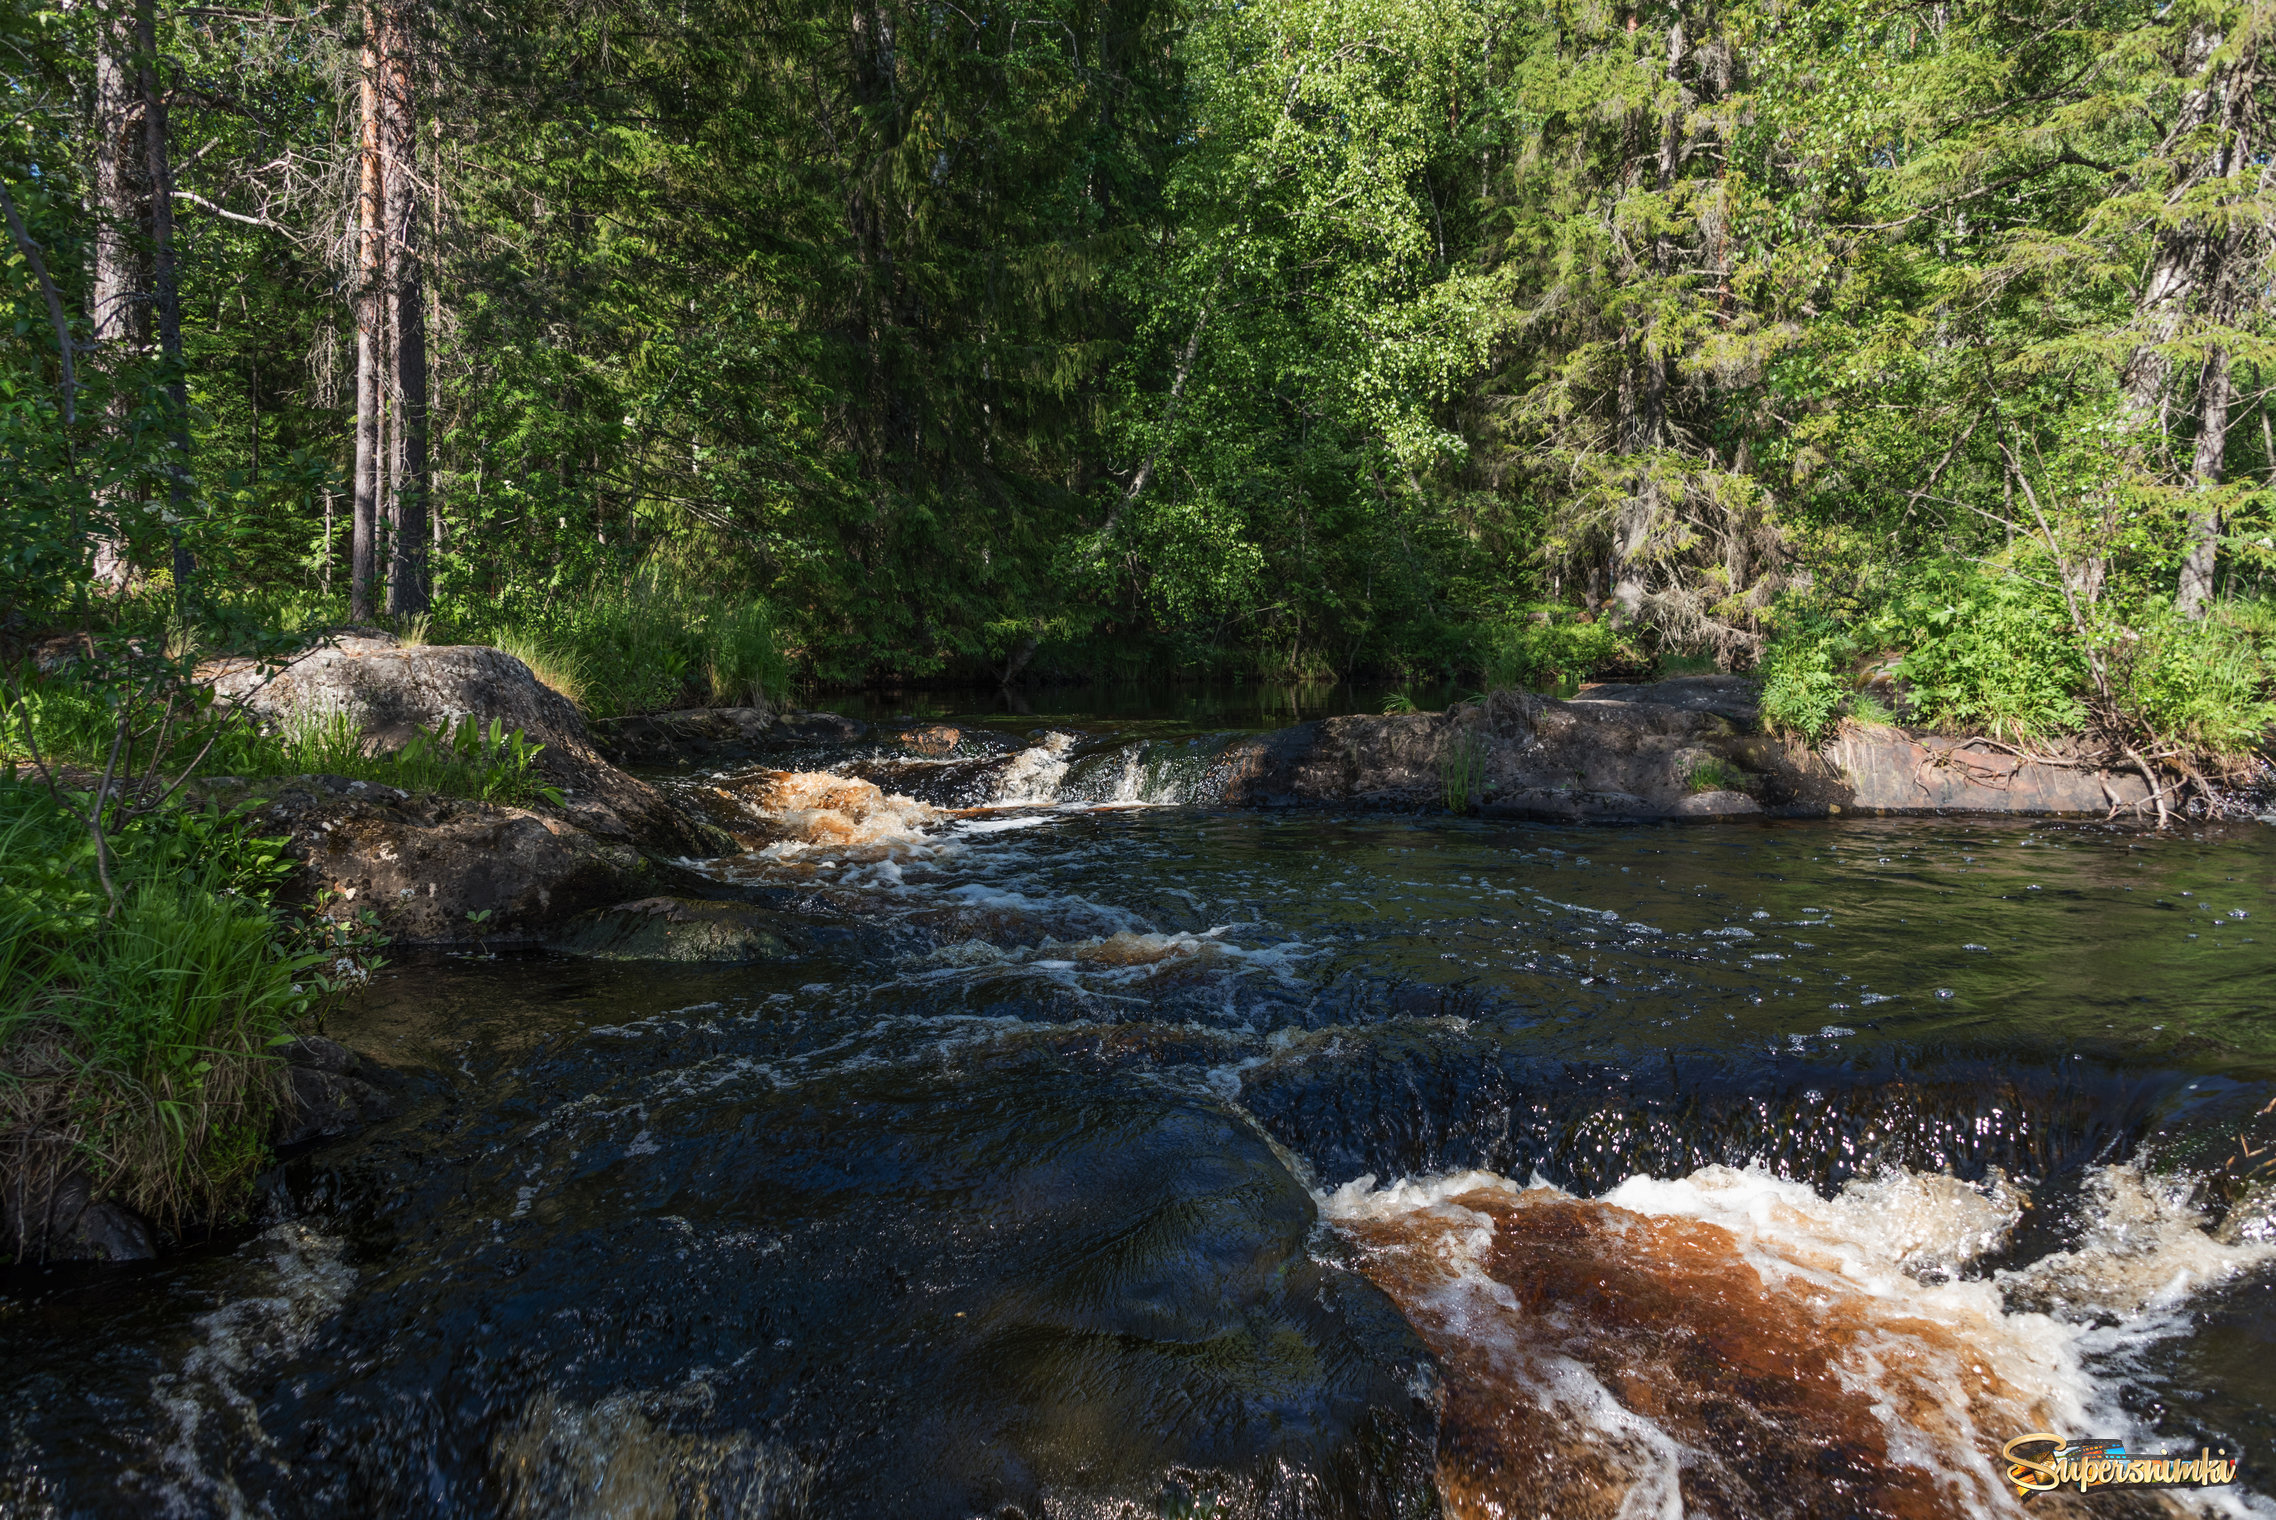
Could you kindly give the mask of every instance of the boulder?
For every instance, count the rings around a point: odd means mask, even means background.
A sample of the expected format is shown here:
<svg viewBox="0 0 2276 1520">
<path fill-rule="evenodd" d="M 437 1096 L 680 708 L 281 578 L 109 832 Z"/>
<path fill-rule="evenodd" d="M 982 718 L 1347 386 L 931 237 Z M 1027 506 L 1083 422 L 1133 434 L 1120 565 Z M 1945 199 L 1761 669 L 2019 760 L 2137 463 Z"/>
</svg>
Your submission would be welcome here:
<svg viewBox="0 0 2276 1520">
<path fill-rule="evenodd" d="M 1835 784 L 1830 769 L 1743 724 L 1744 708 L 1727 685 L 1716 681 L 1690 701 L 1636 700 L 1619 693 L 1564 701 L 1504 691 L 1439 713 L 1330 718 L 1239 743 L 1228 750 L 1227 800 L 1263 803 L 1321 801 L 1376 806 L 1474 809 L 1482 814 L 1573 821 L 1732 815 L 1770 811 L 1825 811 L 1825 792 Z M 1659 696 L 1680 682 L 1641 689 Z"/>
<path fill-rule="evenodd" d="M 386 1075 L 343 1044 L 312 1034 L 295 1039 L 280 1050 L 286 1065 L 271 1135 L 272 1143 L 280 1147 L 347 1135 L 398 1112 L 398 1104 L 386 1087 Z"/>
<path fill-rule="evenodd" d="M 401 945 L 532 942 L 552 927 L 591 909 L 655 892 L 663 871 L 629 843 L 597 837 L 563 820 L 524 808 L 457 801 L 338 777 L 310 776 L 212 785 L 214 800 L 223 804 L 258 801 L 255 823 L 286 835 L 289 852 L 306 866 L 299 892 L 335 919 L 350 919 L 370 908 L 383 931 Z M 468 915 L 483 912 L 490 916 L 477 925 Z"/>
<path fill-rule="evenodd" d="M 619 904 L 579 916 L 548 934 L 546 943 L 552 948 L 587 957 L 608 960 L 653 960 L 684 963 L 733 964 L 786 958 L 796 953 L 797 933 L 776 916 L 752 904 L 659 896 Z"/>
<path fill-rule="evenodd" d="M 518 658 L 484 645 L 403 646 L 387 635 L 351 634 L 292 657 L 281 669 L 245 659 L 218 660 L 198 672 L 223 700 L 241 703 L 266 727 L 345 713 L 380 751 L 398 749 L 420 732 L 450 731 L 469 714 L 486 725 L 493 720 L 543 746 L 534 767 L 564 794 L 560 815 L 589 834 L 685 853 L 712 853 L 718 845 L 650 785 L 612 765 L 595 747 L 574 704 L 541 683 Z"/>
<path fill-rule="evenodd" d="M 14 1173 L 7 1188 L 0 1188 L 0 1244 L 22 1261 L 133 1261 L 154 1259 L 157 1254 L 155 1235 L 147 1221 L 120 1203 L 93 1197 L 92 1181 L 84 1170 L 74 1168 L 37 1180 L 29 1167 Z"/>
</svg>

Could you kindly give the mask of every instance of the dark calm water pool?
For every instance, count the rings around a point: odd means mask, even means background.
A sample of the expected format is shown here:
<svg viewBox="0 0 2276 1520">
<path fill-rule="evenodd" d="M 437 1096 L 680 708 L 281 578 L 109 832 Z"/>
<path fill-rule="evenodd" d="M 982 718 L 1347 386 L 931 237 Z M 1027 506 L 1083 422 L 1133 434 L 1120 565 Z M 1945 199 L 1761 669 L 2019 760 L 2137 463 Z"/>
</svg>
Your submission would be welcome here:
<svg viewBox="0 0 2276 1520">
<path fill-rule="evenodd" d="M 810 776 L 795 795 L 744 773 L 689 782 L 782 822 L 780 841 L 715 872 L 797 924 L 806 953 L 778 964 L 701 969 L 543 958 L 406 957 L 332 1031 L 405 1075 L 403 1117 L 280 1167 L 258 1226 L 154 1267 L 13 1273 L 0 1290 L 0 1514 L 399 1516 L 1987 1515 L 2021 1513 L 1996 1470 L 2000 1443 L 2033 1429 L 2243 1456 L 2241 1483 L 2202 1502 L 2268 1514 L 2276 1478 L 2276 1214 L 2250 1179 L 2276 1136 L 2276 828 L 2176 832 L 1947 820 L 1562 829 L 1419 817 L 1210 808 L 1208 714 L 1066 714 L 1017 753 L 926 764 L 802 756 L 920 801 L 862 807 Z M 2033 1499 L 2030 1513 L 2166 1513 L 2124 1496 Z"/>
</svg>

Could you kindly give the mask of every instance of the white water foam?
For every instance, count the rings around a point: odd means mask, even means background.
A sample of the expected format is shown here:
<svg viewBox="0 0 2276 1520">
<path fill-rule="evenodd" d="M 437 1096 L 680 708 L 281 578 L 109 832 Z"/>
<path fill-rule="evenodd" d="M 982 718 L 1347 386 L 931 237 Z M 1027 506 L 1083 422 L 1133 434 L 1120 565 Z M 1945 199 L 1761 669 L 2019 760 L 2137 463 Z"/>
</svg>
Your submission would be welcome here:
<svg viewBox="0 0 2276 1520">
<path fill-rule="evenodd" d="M 1487 1171 L 1376 1186 L 1371 1176 L 1318 1196 L 1321 1209 L 1454 1368 L 1493 1382 L 1491 1398 L 1529 1403 L 1579 1434 L 1558 1471 L 1600 1471 L 1592 1496 L 1608 1513 L 1682 1517 L 1685 1480 L 1729 1478 L 1729 1468 L 1685 1438 L 1682 1421 L 1658 1422 L 1615 1392 L 1638 1321 L 1592 1323 L 1588 1304 L 1528 1296 L 1551 1253 L 1583 1238 L 1580 1295 L 1621 1284 L 1667 1318 L 1650 1335 L 1706 1339 L 1753 1321 L 1823 1357 L 1830 1389 L 1869 1407 L 1887 1453 L 1886 1479 L 1967 1518 L 2022 1515 L 1995 1455 L 2005 1440 L 2032 1430 L 2125 1438 L 2130 1449 L 2161 1448 L 2121 1406 L 2108 1372 L 2113 1353 L 2187 1328 L 2185 1301 L 2202 1288 L 2276 1263 L 2276 1245 L 2215 1237 L 2184 1185 L 2126 1166 L 2102 1169 L 2087 1190 L 2088 1211 L 2077 1245 L 2023 1268 L 1968 1282 L 1953 1273 L 2001 1244 L 2029 1204 L 2022 1190 L 1997 1179 L 1975 1188 L 1948 1176 L 1896 1172 L 1852 1183 L 1833 1199 L 1756 1169 L 1709 1167 L 1675 1180 L 1635 1176 L 1599 1199 L 1579 1200 L 1537 1180 L 1530 1187 Z M 2276 1516 L 2276 1504 L 2247 1492 L 2216 1490 L 2163 1496 L 2177 1512 Z M 1447 1483 L 1454 1513 L 1494 1513 L 1493 1498 Z M 1743 1267 L 1760 1283 L 1759 1302 L 1747 1297 Z"/>
<path fill-rule="evenodd" d="M 241 1249 L 243 1255 L 266 1254 L 269 1292 L 237 1299 L 192 1321 L 202 1339 L 184 1355 L 177 1369 L 152 1379 L 152 1397 L 161 1414 L 155 1508 L 169 1518 L 222 1514 L 233 1520 L 269 1512 L 249 1504 L 225 1464 L 208 1464 L 204 1452 L 273 1451 L 277 1442 L 263 1426 L 258 1405 L 241 1383 L 248 1372 L 300 1350 L 343 1304 L 355 1282 L 355 1271 L 340 1260 L 343 1242 L 294 1221 L 272 1227 Z"/>
</svg>

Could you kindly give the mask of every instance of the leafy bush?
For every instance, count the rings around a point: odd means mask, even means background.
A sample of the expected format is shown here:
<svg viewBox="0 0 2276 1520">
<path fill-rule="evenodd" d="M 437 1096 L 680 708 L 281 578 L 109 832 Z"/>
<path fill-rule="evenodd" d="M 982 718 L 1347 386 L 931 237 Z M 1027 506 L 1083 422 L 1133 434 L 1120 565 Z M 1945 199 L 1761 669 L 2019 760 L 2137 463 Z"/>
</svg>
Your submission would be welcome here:
<svg viewBox="0 0 2276 1520">
<path fill-rule="evenodd" d="M 2276 717 L 2276 703 L 2268 699 L 2273 670 L 2263 648 L 2247 626 L 2219 613 L 2195 620 L 2178 617 L 2167 603 L 2147 605 L 2130 618 L 2128 633 L 2112 646 L 2108 659 L 2114 694 L 2160 738 L 2216 753 L 2233 754 L 2254 748 Z"/>
<path fill-rule="evenodd" d="M 1918 576 L 1867 622 L 1874 642 L 1905 651 L 1891 673 L 1908 684 L 1910 716 L 1925 724 L 1950 731 L 1980 732 L 2002 739 L 2026 739 L 2078 728 L 2087 715 L 2081 698 L 2089 683 L 2086 657 L 2057 585 L 2020 573 L 1991 573 L 1971 564 L 1937 564 Z"/>
<path fill-rule="evenodd" d="M 1619 632 L 1607 621 L 1582 621 L 1570 608 L 1521 608 L 1509 617 L 1487 626 L 1480 640 L 1480 669 L 1488 687 L 1568 692 L 1601 668 L 1617 663 L 1632 663 L 1641 656 L 1625 646 Z"/>
<path fill-rule="evenodd" d="M 1832 728 L 1852 699 L 1852 686 L 1845 671 L 1855 652 L 1855 641 L 1828 616 L 1818 612 L 1789 619 L 1766 647 L 1758 669 L 1762 678 L 1761 711 L 1767 723 L 1799 734 L 1814 745 Z"/>
<path fill-rule="evenodd" d="M 326 925 L 295 925 L 270 907 L 267 895 L 290 869 L 280 841 L 255 835 L 245 815 L 171 807 L 111 834 L 115 908 L 95 877 L 93 838 L 42 786 L 0 775 L 0 1168 L 86 1164 L 99 1187 L 166 1223 L 227 1213 L 263 1158 L 279 1072 L 272 1048 L 370 967 L 368 957 Z"/>
</svg>

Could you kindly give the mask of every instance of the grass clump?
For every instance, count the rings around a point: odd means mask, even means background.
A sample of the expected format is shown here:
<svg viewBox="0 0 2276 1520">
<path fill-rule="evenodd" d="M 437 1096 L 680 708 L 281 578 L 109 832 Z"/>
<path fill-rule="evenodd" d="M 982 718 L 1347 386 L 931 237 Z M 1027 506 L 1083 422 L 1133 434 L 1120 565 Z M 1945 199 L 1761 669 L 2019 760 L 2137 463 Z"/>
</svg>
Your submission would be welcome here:
<svg viewBox="0 0 2276 1520">
<path fill-rule="evenodd" d="M 789 666 L 777 640 L 772 612 L 763 600 L 702 590 L 666 566 L 652 562 L 622 581 L 607 581 L 532 618 L 503 620 L 482 630 L 479 638 L 521 659 L 542 681 L 598 719 L 696 706 L 751 705 L 783 699 L 789 690 Z"/>
<path fill-rule="evenodd" d="M 35 1197 L 65 1169 L 85 1167 L 96 1188 L 168 1227 L 231 1215 L 262 1160 L 281 1089 L 276 1046 L 371 969 L 368 946 L 327 925 L 299 925 L 271 905 L 271 893 L 291 869 L 280 840 L 256 835 L 244 814 L 172 806 L 109 831 L 113 899 L 99 883 L 90 831 L 48 789 L 9 772 L 0 776 L 0 1184 Z"/>
<path fill-rule="evenodd" d="M 1694 794 L 1718 791 L 1746 791 L 1745 776 L 1721 757 L 1707 757 L 1692 764 L 1686 778 L 1688 789 Z"/>
<path fill-rule="evenodd" d="M 271 732 L 260 729 L 245 717 L 206 707 L 166 732 L 155 770 L 172 773 L 195 760 L 202 774 L 250 779 L 315 774 L 339 776 L 414 791 L 434 792 L 475 801 L 515 804 L 562 800 L 535 765 L 545 746 L 530 742 L 524 731 L 464 715 L 450 731 L 422 732 L 398 750 L 377 752 L 351 716 L 340 712 L 301 714 Z M 117 731 L 114 691 L 66 677 L 24 682 L 0 704 L 0 760 L 26 765 L 38 759 L 101 770 Z"/>
</svg>

